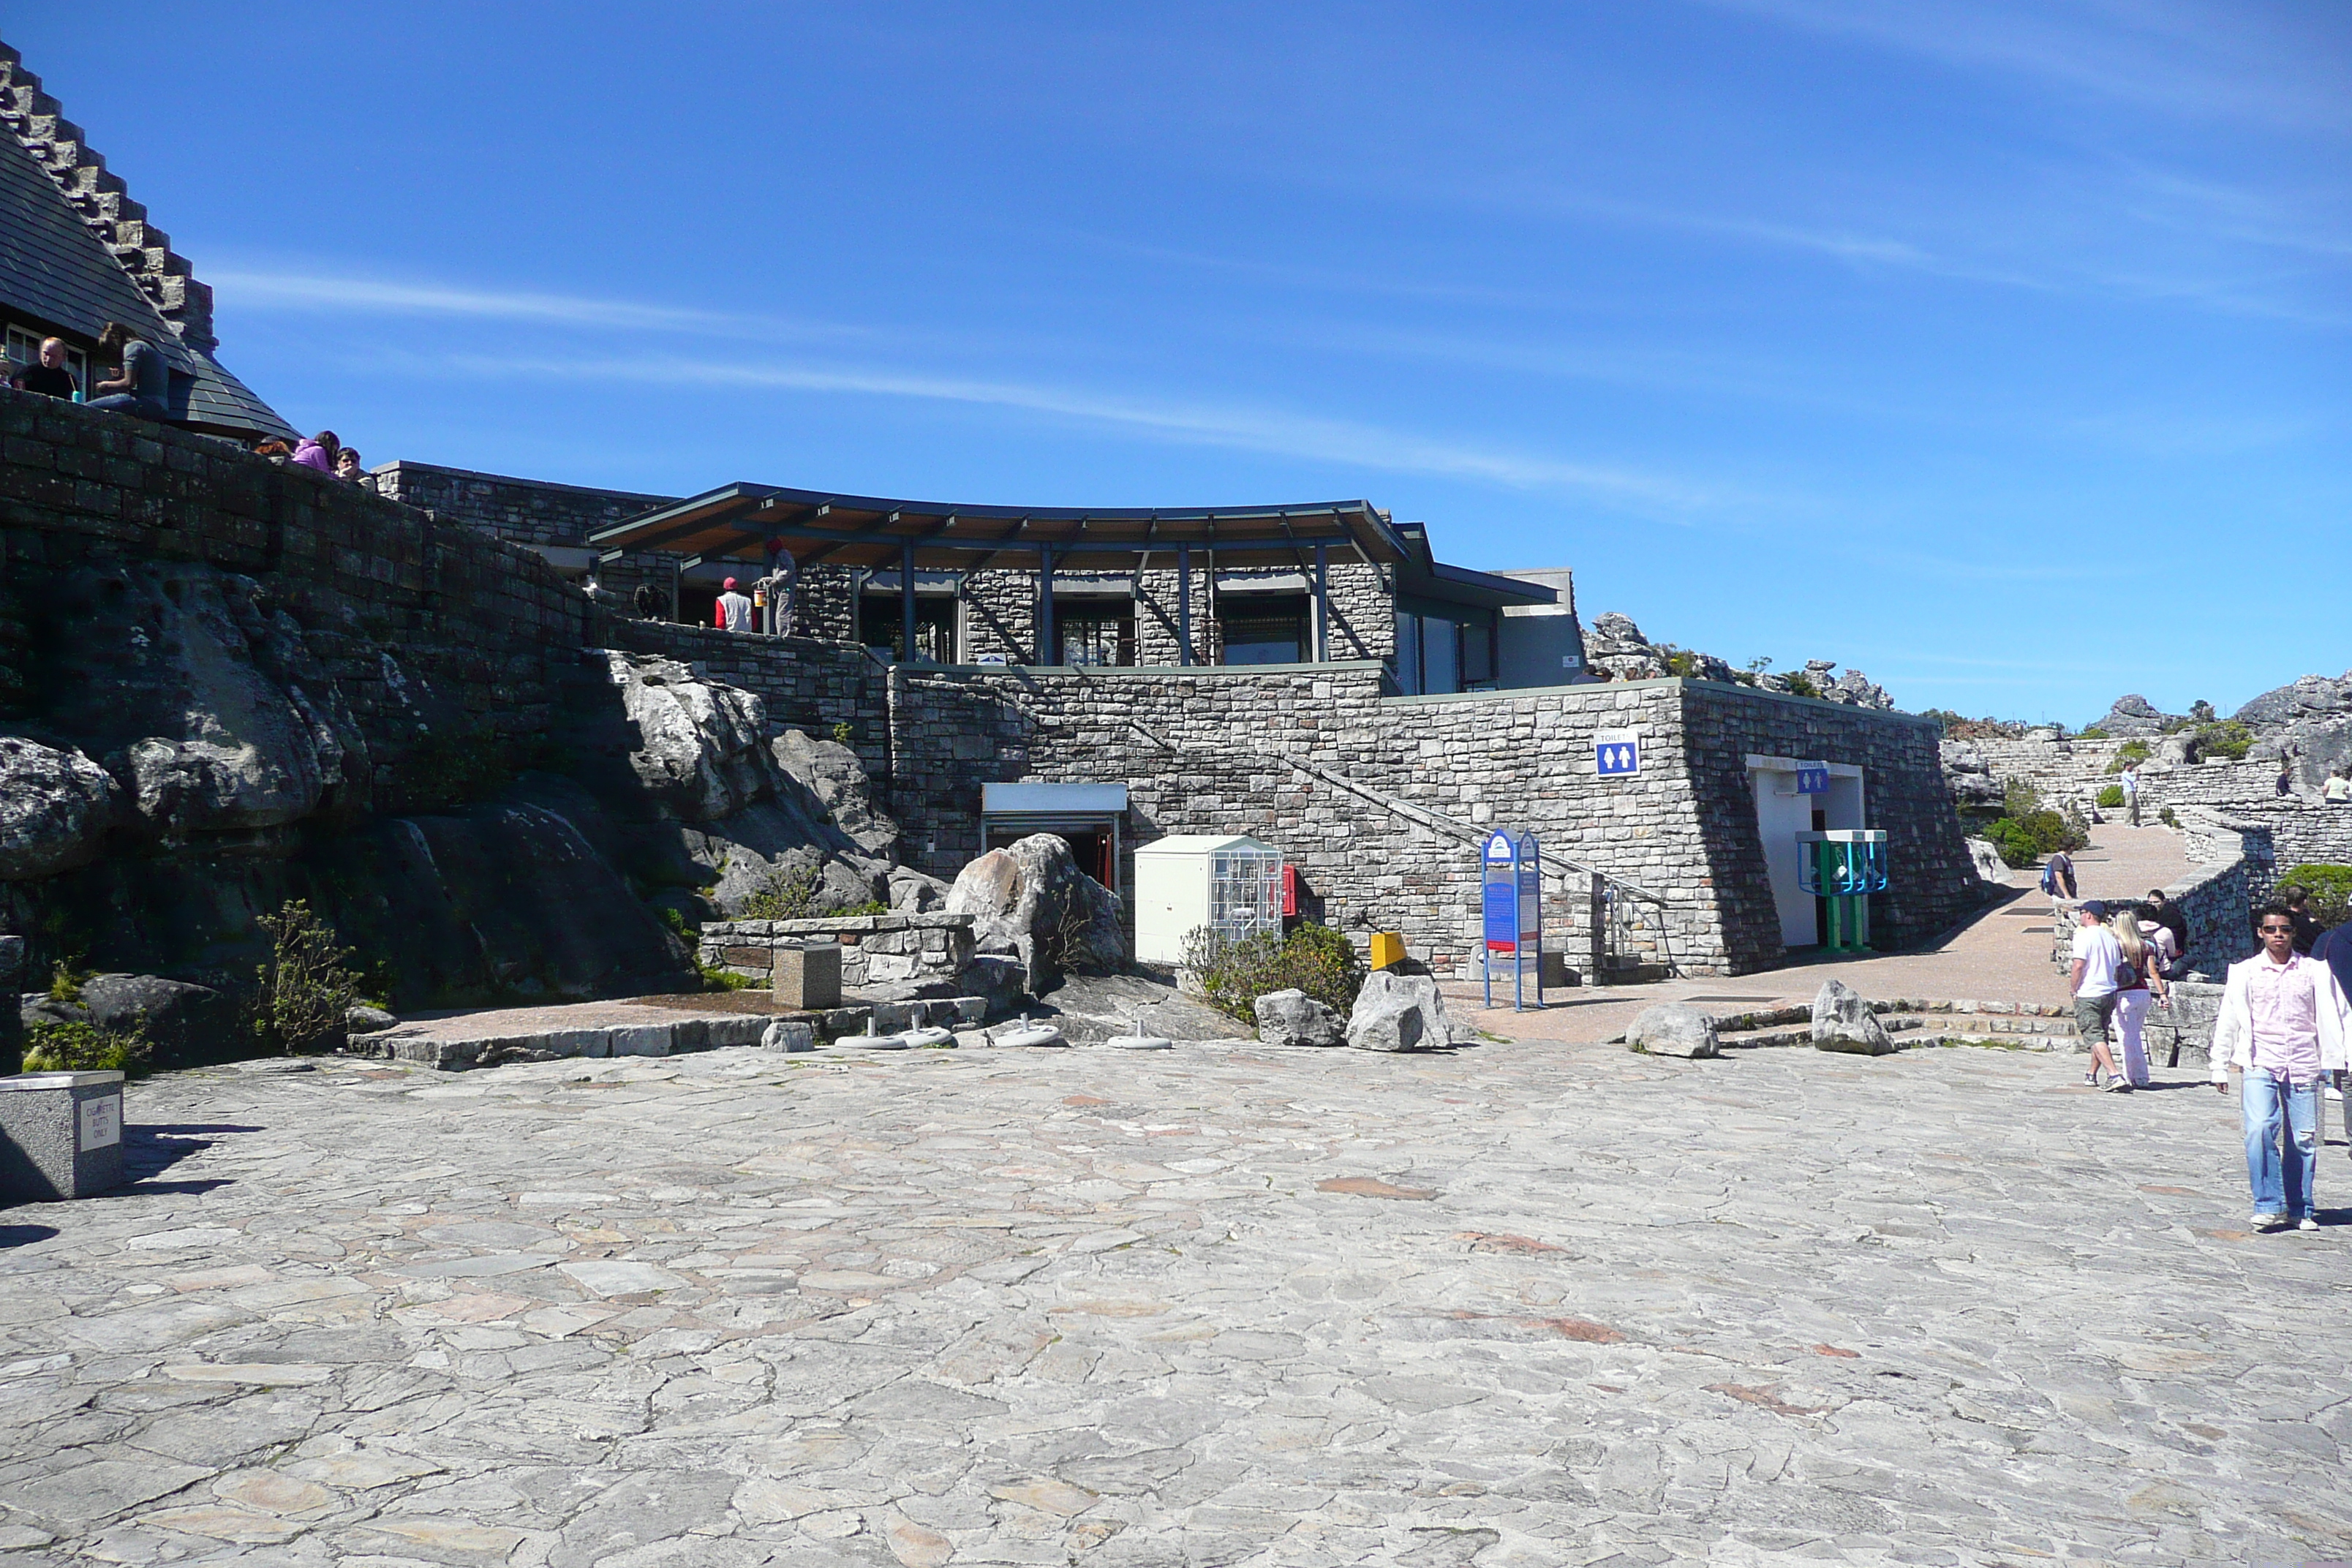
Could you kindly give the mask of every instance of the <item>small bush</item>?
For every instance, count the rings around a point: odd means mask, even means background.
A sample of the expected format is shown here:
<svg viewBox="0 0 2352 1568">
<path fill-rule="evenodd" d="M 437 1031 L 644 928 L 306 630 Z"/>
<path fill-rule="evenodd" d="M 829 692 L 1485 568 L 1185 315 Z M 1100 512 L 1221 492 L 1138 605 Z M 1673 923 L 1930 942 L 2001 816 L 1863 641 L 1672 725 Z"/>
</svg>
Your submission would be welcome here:
<svg viewBox="0 0 2352 1568">
<path fill-rule="evenodd" d="M 2305 864 L 2296 866 L 2280 877 L 2278 886 L 2297 885 L 2308 890 L 2311 913 L 2323 926 L 2335 927 L 2352 918 L 2352 867 L 2325 864 Z"/>
<path fill-rule="evenodd" d="M 1788 693 L 1809 698 L 1818 698 L 1822 695 L 1819 687 L 1807 673 L 1801 671 L 1791 671 L 1784 677 Z"/>
<path fill-rule="evenodd" d="M 2178 818 L 2173 807 L 2168 805 L 2161 808 L 2158 815 L 2159 822 L 2169 827 L 2178 827 L 2179 824 Z"/>
<path fill-rule="evenodd" d="M 836 721 L 832 727 L 831 737 L 835 742 L 846 746 L 852 744 L 854 734 L 854 728 L 847 721 Z"/>
<path fill-rule="evenodd" d="M 289 900 L 275 914 L 259 917 L 258 925 L 274 939 L 272 958 L 258 967 L 257 994 L 252 1005 L 253 1031 L 264 1047 L 289 1055 L 331 1048 L 344 1038 L 348 1011 L 360 999 L 361 977 L 353 966 L 355 953 L 337 944 L 334 931 L 313 914 L 305 900 Z"/>
<path fill-rule="evenodd" d="M 1674 649 L 1666 653 L 1664 661 L 1669 676 L 1685 679 L 1692 679 L 1697 676 L 1699 668 L 1698 659 L 1696 654 L 1686 650 Z"/>
<path fill-rule="evenodd" d="M 54 964 L 47 994 L 49 1000 L 67 1005 L 77 1005 L 81 1002 L 83 985 L 92 975 L 92 972 L 76 968 L 69 961 L 60 960 Z"/>
<path fill-rule="evenodd" d="M 2095 798 L 2095 803 L 2102 810 L 2120 808 L 2126 805 L 2126 793 L 2120 784 L 2109 784 L 2101 789 Z"/>
<path fill-rule="evenodd" d="M 695 960 L 695 966 L 701 978 L 704 990 L 711 992 L 729 992 L 757 988 L 764 983 L 760 979 L 740 974 L 722 965 L 706 963 L 698 956 Z"/>
<path fill-rule="evenodd" d="M 2078 731 L 2078 738 L 2088 740 L 2104 740 L 2109 738 L 2106 731 L 2101 726 L 2090 725 Z"/>
<path fill-rule="evenodd" d="M 1208 927 L 1196 928 L 1185 940 L 1182 968 L 1195 978 L 1204 1002 L 1241 1022 L 1255 1023 L 1254 1003 L 1259 995 L 1296 988 L 1346 1016 L 1350 1013 L 1366 974 L 1363 960 L 1342 932 L 1319 924 L 1303 923 L 1288 933 L 1263 932 L 1236 941 L 1223 940 Z"/>
<path fill-rule="evenodd" d="M 820 882 L 818 871 L 814 866 L 788 866 L 772 874 L 763 885 L 745 900 L 739 918 L 756 920 L 794 920 L 807 918 Z"/>
<path fill-rule="evenodd" d="M 104 1030 L 88 1023 L 66 1022 L 39 1025 L 27 1031 L 22 1068 L 26 1072 L 62 1071 L 122 1071 L 134 1077 L 145 1074 L 153 1048 L 145 1033 L 143 1012 L 139 1024 L 128 1031 Z"/>
<path fill-rule="evenodd" d="M 2248 726 L 2237 720 L 2204 723 L 2195 732 L 2195 742 L 2200 756 L 2207 759 L 2242 760 L 2255 739 Z"/>
<path fill-rule="evenodd" d="M 2087 830 L 2076 820 L 2047 808 L 2000 816 L 1987 828 L 1984 836 L 1993 844 L 2007 865 L 2020 868 L 2033 866 L 2056 851 L 2079 849 L 2088 843 Z"/>
<path fill-rule="evenodd" d="M 2105 771 L 2111 774 L 2119 773 L 2134 763 L 2146 763 L 2154 754 L 2147 742 L 2135 739 L 2125 742 L 2117 751 Z"/>
</svg>

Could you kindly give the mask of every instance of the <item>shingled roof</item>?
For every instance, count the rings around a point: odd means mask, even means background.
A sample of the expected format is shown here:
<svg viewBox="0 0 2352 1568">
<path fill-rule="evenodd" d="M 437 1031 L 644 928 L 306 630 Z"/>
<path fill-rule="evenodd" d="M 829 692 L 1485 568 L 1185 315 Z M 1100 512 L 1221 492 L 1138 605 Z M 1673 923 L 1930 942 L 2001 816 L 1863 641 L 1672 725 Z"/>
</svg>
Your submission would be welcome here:
<svg viewBox="0 0 2352 1568">
<path fill-rule="evenodd" d="M 242 437 L 293 437 L 293 428 L 215 359 L 210 293 L 125 190 L 32 74 L 24 70 L 18 52 L 0 43 L 0 121 L 12 134 L 0 137 L 0 303 L 51 329 L 93 341 L 108 321 L 121 321 L 160 349 L 174 372 L 174 416 L 198 428 Z"/>
</svg>

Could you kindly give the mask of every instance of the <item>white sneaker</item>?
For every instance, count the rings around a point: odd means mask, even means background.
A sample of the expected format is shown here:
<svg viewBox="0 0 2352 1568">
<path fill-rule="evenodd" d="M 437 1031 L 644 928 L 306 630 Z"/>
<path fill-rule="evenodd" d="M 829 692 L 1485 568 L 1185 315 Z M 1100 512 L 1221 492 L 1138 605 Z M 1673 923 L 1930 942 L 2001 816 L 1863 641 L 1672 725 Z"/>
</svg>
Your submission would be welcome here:
<svg viewBox="0 0 2352 1568">
<path fill-rule="evenodd" d="M 2256 1212 L 2251 1215 L 2248 1223 L 2251 1228 L 2261 1230 L 2275 1227 L 2284 1223 L 2281 1215 Z"/>
<path fill-rule="evenodd" d="M 2297 1221 L 2295 1228 L 2299 1230 L 2316 1230 L 2320 1227 L 2315 1216 L 2306 1214 Z"/>
</svg>

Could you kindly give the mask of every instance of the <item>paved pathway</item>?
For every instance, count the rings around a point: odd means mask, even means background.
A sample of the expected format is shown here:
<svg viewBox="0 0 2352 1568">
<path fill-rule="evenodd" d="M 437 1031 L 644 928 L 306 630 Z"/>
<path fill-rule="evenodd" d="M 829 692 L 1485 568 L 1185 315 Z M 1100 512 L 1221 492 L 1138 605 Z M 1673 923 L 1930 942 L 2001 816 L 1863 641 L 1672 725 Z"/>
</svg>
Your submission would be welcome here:
<svg viewBox="0 0 2352 1568">
<path fill-rule="evenodd" d="M 119 1196 L 0 1212 L 0 1542 L 5 1562 L 617 1564 L 1418 1564 L 1813 1561 L 1926 1564 L 2095 1558 L 2167 1563 L 2352 1555 L 2352 1364 L 2342 1352 L 2351 1211 L 2318 1233 L 2247 1237 L 2233 1108 L 2198 1088 L 2119 1098 L 2074 1091 L 2071 1060 L 1947 1048 L 1873 1060 L 1786 1049 L 1699 1064 L 1540 1042 L 1412 1058 L 1190 1045 L 1170 1053 L 951 1051 L 846 1061 L 730 1050 L 659 1061 L 549 1062 L 452 1076 L 383 1068 L 187 1071 L 132 1087 L 131 1142 L 146 1177 Z M 2341 1146 L 2328 1150 L 2323 1200 L 2347 1189 Z"/>
<path fill-rule="evenodd" d="M 2032 886 L 2039 872 L 2020 872 L 2017 896 L 1990 910 L 1934 948 L 1895 954 L 1808 959 L 1787 968 L 1738 976 L 1687 979 L 1646 985 L 1550 991 L 1542 1013 L 1485 1012 L 1482 988 L 1476 982 L 1447 982 L 1448 999 L 1484 1028 L 1517 1037 L 1592 1043 L 1620 1036 L 1640 1010 L 1663 1001 L 1689 1001 L 1717 1013 L 1810 1002 L 1825 976 L 1832 974 L 1868 997 L 2053 1003 L 2065 1000 L 2066 988 L 2052 961 L 2053 936 L 2050 900 Z M 2077 858 L 2078 889 L 2084 898 L 2144 898 L 2149 889 L 2176 881 L 2187 869 L 2177 834 L 2166 828 L 2102 825 L 2093 828 L 2093 845 Z"/>
</svg>

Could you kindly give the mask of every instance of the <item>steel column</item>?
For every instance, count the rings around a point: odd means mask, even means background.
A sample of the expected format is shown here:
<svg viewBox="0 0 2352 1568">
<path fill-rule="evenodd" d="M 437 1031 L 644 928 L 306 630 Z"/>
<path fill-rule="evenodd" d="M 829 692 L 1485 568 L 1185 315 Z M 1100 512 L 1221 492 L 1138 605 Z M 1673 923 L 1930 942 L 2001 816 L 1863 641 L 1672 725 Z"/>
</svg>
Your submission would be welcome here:
<svg viewBox="0 0 2352 1568">
<path fill-rule="evenodd" d="M 1050 665 L 1055 662 L 1055 623 L 1053 590 L 1054 548 L 1050 543 L 1039 545 L 1040 575 L 1035 657 L 1039 666 Z"/>
<path fill-rule="evenodd" d="M 1177 553 L 1180 580 L 1178 597 L 1179 665 L 1189 668 L 1192 663 L 1192 631 L 1191 607 L 1191 574 L 1189 545 L 1180 545 Z"/>
<path fill-rule="evenodd" d="M 1318 542 L 1314 546 L 1314 661 L 1329 662 L 1328 564 L 1328 545 Z"/>
<path fill-rule="evenodd" d="M 900 558 L 902 634 L 900 641 L 901 663 L 910 665 L 914 662 L 916 643 L 916 597 L 914 570 L 914 548 L 911 542 L 902 544 Z"/>
</svg>

